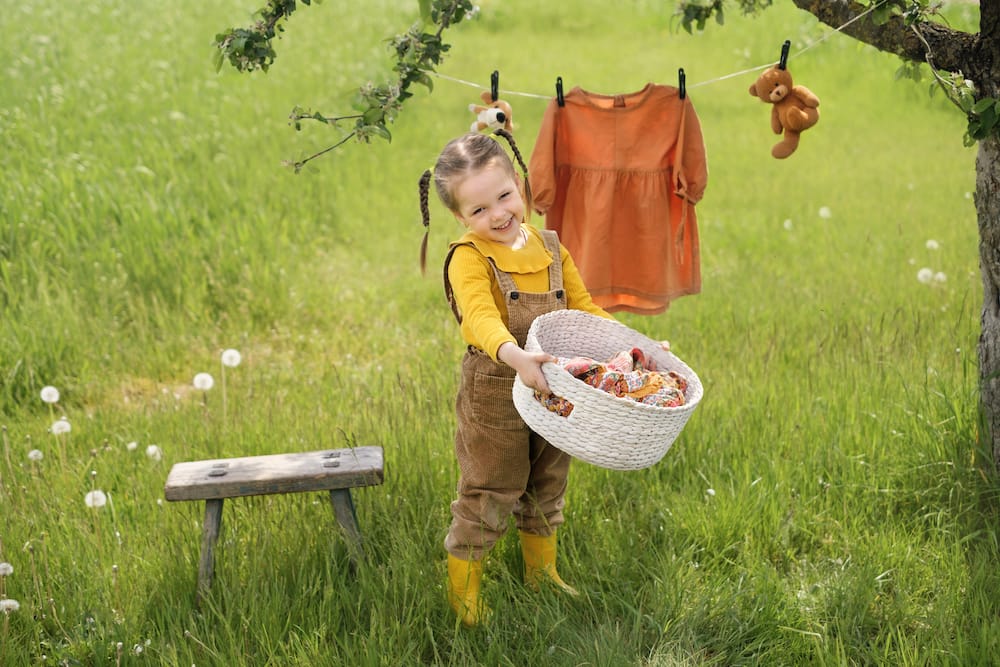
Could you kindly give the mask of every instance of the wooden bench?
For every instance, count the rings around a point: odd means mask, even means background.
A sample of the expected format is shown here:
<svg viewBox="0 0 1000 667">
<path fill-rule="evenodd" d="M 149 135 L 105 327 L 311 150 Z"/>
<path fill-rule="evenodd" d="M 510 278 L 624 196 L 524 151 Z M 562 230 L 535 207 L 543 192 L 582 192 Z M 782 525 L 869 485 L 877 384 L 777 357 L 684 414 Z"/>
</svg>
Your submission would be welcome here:
<svg viewBox="0 0 1000 667">
<path fill-rule="evenodd" d="M 350 488 L 379 485 L 383 482 L 383 453 L 381 447 L 369 446 L 353 448 L 175 463 L 168 476 L 165 487 L 167 501 L 205 500 L 205 513 L 202 533 L 196 603 L 210 590 L 214 569 L 214 548 L 220 532 L 223 500 L 228 498 L 257 495 L 318 491 L 329 491 L 336 519 L 347 540 L 352 561 L 356 564 L 364 560 L 364 550 Z"/>
</svg>

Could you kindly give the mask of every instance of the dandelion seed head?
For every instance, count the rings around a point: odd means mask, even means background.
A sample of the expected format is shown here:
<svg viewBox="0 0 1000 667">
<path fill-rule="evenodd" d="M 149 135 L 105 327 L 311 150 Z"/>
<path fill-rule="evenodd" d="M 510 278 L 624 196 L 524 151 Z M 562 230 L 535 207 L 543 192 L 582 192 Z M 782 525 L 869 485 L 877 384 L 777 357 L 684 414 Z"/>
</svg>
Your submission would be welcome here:
<svg viewBox="0 0 1000 667">
<path fill-rule="evenodd" d="M 93 508 L 95 509 L 103 507 L 107 501 L 107 497 L 105 493 L 98 488 L 87 493 L 84 500 L 87 507 Z"/>
<path fill-rule="evenodd" d="M 942 283 L 947 282 L 947 277 L 945 273 L 939 271 L 934 274 L 933 279 L 935 282 Z"/>
<path fill-rule="evenodd" d="M 43 401 L 50 404 L 57 403 L 60 398 L 60 392 L 55 386 L 44 386 L 40 392 L 40 396 Z"/>
<path fill-rule="evenodd" d="M 128 443 L 127 442 L 126 447 L 127 451 L 134 451 L 138 448 L 138 444 L 136 441 L 132 441 Z"/>
<path fill-rule="evenodd" d="M 713 488 L 709 488 L 706 490 L 706 494 L 714 497 L 716 493 L 714 489 Z"/>
<path fill-rule="evenodd" d="M 8 576 L 12 574 L 14 570 L 13 566 L 7 562 L 0 562 L 0 576 Z"/>
<path fill-rule="evenodd" d="M 934 239 L 928 239 L 925 244 L 927 249 L 932 250 L 938 250 L 940 246 L 938 242 Z"/>
<path fill-rule="evenodd" d="M 829 206 L 823 206 L 819 208 L 818 213 L 819 217 L 823 219 L 830 219 L 832 216 L 832 212 Z"/>
<path fill-rule="evenodd" d="M 43 460 L 43 454 L 41 450 L 36 449 L 32 449 L 32 450 L 28 452 L 27 456 L 30 461 L 37 462 Z"/>
<path fill-rule="evenodd" d="M 197 373 L 193 380 L 193 386 L 197 389 L 204 391 L 210 390 L 214 385 L 214 379 L 209 373 Z"/>
<path fill-rule="evenodd" d="M 148 458 L 155 461 L 160 461 L 162 458 L 162 451 L 160 447 L 154 444 L 147 446 L 145 451 Z"/>
<path fill-rule="evenodd" d="M 785 219 L 783 223 L 783 226 L 785 230 L 791 230 L 793 227 L 793 221 L 790 219 Z"/>
<path fill-rule="evenodd" d="M 929 284 L 933 279 L 934 274 L 933 270 L 927 267 L 925 267 L 920 269 L 917 273 L 917 280 L 924 284 Z"/>
<path fill-rule="evenodd" d="M 5 598 L 0 600 L 0 611 L 6 614 L 12 612 L 18 611 L 20 606 L 19 602 L 16 599 Z"/>
<path fill-rule="evenodd" d="M 221 358 L 222 364 L 228 367 L 237 367 L 241 362 L 241 355 L 239 351 L 235 349 L 227 349 L 222 352 Z"/>
<path fill-rule="evenodd" d="M 51 424 L 51 431 L 53 435 L 59 435 L 71 432 L 71 426 L 69 421 L 64 417 Z"/>
</svg>

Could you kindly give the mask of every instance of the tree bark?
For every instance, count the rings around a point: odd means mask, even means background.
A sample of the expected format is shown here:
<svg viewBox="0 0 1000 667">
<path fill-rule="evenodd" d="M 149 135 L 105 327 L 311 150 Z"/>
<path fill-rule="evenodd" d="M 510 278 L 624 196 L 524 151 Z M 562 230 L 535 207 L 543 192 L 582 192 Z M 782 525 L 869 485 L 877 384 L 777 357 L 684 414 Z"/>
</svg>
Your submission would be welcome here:
<svg viewBox="0 0 1000 667">
<path fill-rule="evenodd" d="M 975 199 L 980 237 L 980 264 L 983 288 L 983 302 L 981 318 L 981 330 L 978 347 L 980 382 L 980 402 L 982 410 L 981 439 L 992 444 L 992 450 L 995 463 L 1000 467 L 1000 140 L 995 136 L 980 142 L 976 165 L 976 188 Z"/>
</svg>

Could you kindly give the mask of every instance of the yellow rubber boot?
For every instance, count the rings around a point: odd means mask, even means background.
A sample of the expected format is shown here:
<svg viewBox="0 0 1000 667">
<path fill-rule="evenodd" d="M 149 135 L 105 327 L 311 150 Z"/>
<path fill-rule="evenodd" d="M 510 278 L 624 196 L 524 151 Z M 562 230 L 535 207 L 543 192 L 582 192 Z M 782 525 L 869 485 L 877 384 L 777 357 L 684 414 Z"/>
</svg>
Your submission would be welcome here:
<svg viewBox="0 0 1000 667">
<path fill-rule="evenodd" d="M 549 536 L 540 536 L 519 531 L 522 552 L 525 568 L 524 582 L 535 590 L 539 589 L 543 581 L 548 582 L 564 593 L 575 596 L 579 594 L 576 590 L 561 579 L 556 569 L 557 547 L 557 538 L 555 533 Z"/>
<path fill-rule="evenodd" d="M 463 560 L 449 554 L 447 559 L 448 573 L 448 602 L 466 626 L 475 626 L 487 620 L 490 614 L 490 609 L 480 598 L 480 591 L 483 568 L 483 561 Z"/>
</svg>

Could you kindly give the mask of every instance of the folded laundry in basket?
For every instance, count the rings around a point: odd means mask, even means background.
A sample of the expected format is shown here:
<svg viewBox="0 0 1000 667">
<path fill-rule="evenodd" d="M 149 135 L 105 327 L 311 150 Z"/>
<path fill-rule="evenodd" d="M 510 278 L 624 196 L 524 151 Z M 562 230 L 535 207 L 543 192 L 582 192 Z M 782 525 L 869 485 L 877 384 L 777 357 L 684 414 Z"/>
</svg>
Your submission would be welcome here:
<svg viewBox="0 0 1000 667">
<path fill-rule="evenodd" d="M 659 372 L 655 368 L 655 364 L 647 361 L 643 352 L 638 347 L 618 353 L 603 363 L 587 357 L 559 358 L 555 362 L 576 378 L 595 388 L 619 397 L 631 399 L 644 404 L 662 407 L 677 407 L 685 404 L 686 379 L 674 371 Z M 569 416 L 574 406 L 569 400 L 552 394 L 544 394 L 536 391 L 535 396 L 547 409 L 561 416 Z"/>
</svg>

